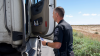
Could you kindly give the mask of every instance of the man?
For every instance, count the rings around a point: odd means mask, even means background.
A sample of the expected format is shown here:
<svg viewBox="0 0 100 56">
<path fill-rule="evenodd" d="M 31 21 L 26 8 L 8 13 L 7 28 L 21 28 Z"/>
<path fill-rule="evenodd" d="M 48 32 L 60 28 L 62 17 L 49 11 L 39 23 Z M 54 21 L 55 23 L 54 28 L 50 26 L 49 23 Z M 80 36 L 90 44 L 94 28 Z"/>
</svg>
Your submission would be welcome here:
<svg viewBox="0 0 100 56">
<path fill-rule="evenodd" d="M 56 7 L 53 12 L 53 15 L 54 21 L 58 23 L 58 24 L 55 28 L 54 32 L 54 36 L 53 43 L 48 42 L 44 41 L 42 41 L 42 43 L 45 47 L 46 45 L 53 48 L 54 48 L 54 50 L 55 56 L 74 56 L 73 50 L 72 49 L 73 39 L 72 28 L 68 23 L 64 21 L 63 16 L 64 18 L 64 13 L 65 13 L 63 8 L 61 7 Z"/>
</svg>

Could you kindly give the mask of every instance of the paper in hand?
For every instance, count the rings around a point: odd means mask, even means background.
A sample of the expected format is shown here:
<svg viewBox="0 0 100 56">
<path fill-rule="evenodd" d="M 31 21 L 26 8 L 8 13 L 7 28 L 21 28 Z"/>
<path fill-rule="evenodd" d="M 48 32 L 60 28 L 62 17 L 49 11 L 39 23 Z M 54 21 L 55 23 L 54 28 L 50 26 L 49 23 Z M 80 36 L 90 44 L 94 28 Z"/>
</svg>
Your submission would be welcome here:
<svg viewBox="0 0 100 56">
<path fill-rule="evenodd" d="M 45 40 L 41 37 L 40 36 L 41 41 L 43 41 Z"/>
</svg>

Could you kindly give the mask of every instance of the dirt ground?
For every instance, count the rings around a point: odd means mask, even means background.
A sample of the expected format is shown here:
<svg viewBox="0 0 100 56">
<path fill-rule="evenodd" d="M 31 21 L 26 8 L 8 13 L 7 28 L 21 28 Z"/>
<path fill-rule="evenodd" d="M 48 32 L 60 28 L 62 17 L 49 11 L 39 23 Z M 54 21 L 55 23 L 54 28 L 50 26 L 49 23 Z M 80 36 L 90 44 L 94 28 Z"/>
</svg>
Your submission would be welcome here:
<svg viewBox="0 0 100 56">
<path fill-rule="evenodd" d="M 100 40 L 100 25 L 72 25 L 72 27 L 73 29 L 82 33 L 87 36 L 89 36 L 96 39 Z"/>
</svg>

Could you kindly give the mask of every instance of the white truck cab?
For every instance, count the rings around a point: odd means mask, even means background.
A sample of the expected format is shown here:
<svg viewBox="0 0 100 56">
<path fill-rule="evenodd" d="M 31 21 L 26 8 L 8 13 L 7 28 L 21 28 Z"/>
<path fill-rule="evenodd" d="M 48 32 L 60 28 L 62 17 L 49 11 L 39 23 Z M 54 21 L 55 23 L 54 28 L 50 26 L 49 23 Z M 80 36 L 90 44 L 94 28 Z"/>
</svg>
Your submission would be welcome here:
<svg viewBox="0 0 100 56">
<path fill-rule="evenodd" d="M 55 23 L 52 16 L 53 16 L 53 11 L 56 5 L 56 0 L 0 0 L 0 54 L 1 56 L 5 55 L 12 56 L 41 56 L 41 42 L 39 38 L 38 37 L 40 36 L 47 39 L 51 39 L 52 41 L 53 36 L 53 32 L 55 25 Z"/>
</svg>

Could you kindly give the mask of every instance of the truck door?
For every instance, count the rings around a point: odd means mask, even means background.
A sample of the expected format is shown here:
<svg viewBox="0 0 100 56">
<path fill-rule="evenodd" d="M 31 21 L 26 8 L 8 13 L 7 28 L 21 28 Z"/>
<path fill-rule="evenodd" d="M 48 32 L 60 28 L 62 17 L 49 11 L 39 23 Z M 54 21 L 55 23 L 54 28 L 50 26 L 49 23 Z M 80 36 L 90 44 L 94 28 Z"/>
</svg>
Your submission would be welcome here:
<svg viewBox="0 0 100 56">
<path fill-rule="evenodd" d="M 53 17 L 53 11 L 55 7 L 55 0 L 32 0 L 33 5 L 32 3 L 31 8 L 31 27 L 32 31 L 31 29 L 32 33 L 32 34 L 37 35 L 44 36 L 48 36 L 52 34 L 55 26 L 55 23 Z"/>
</svg>

